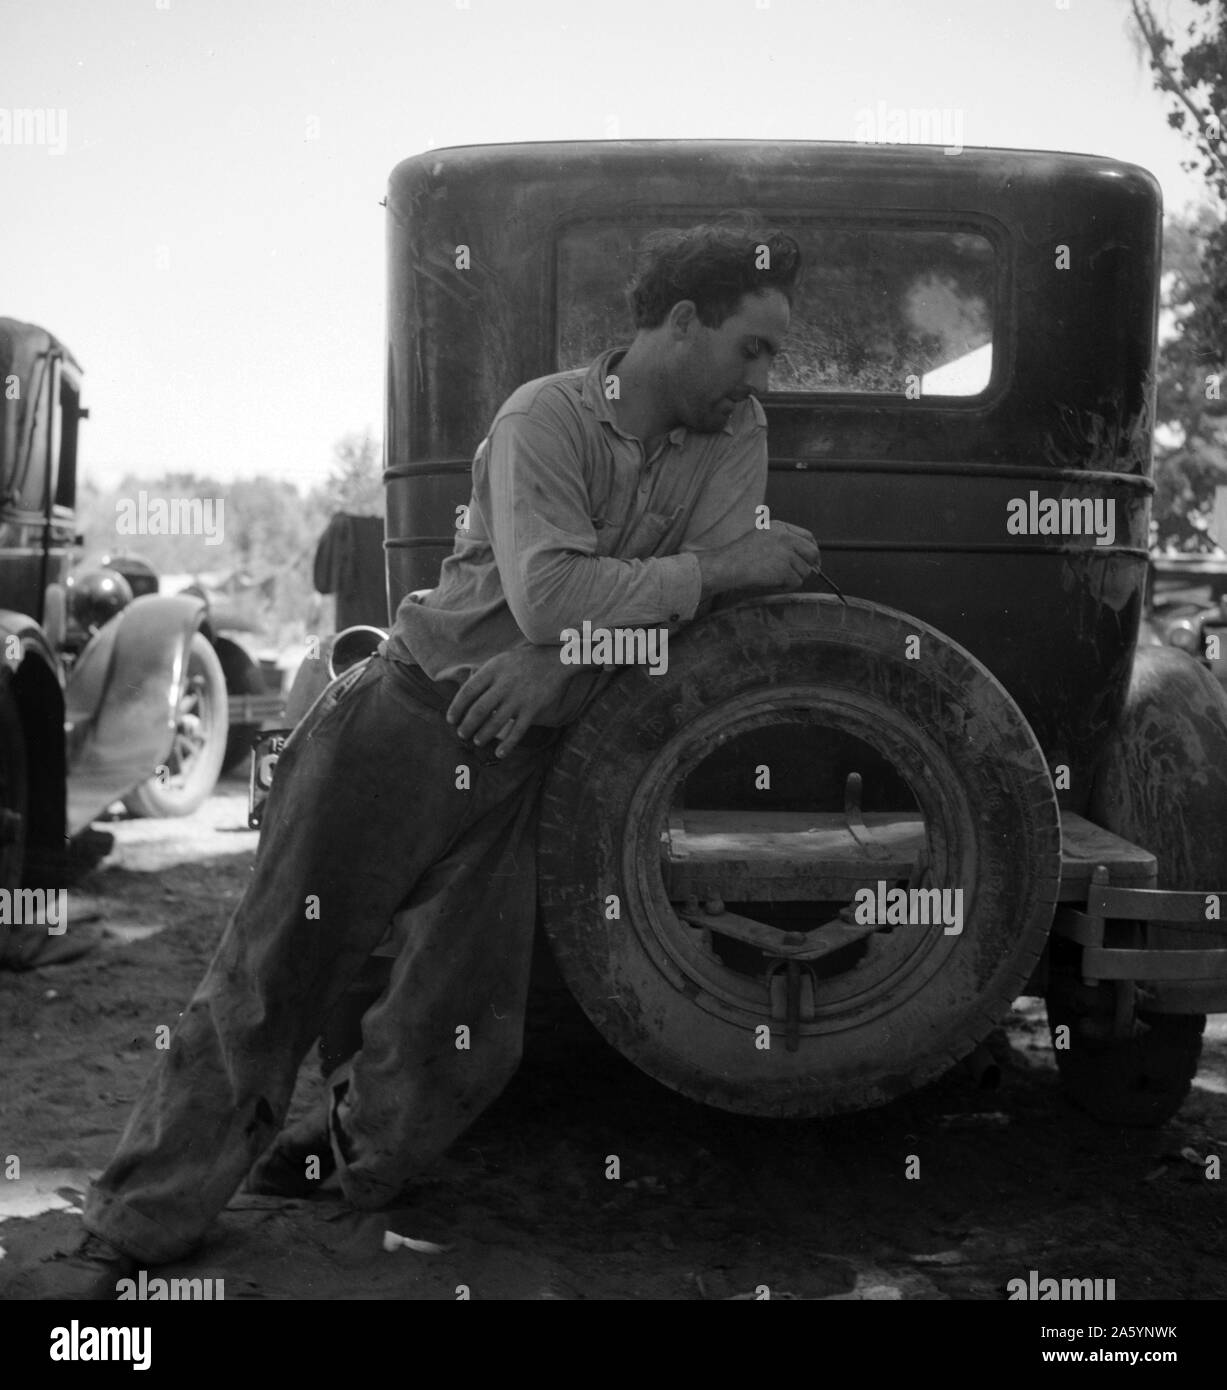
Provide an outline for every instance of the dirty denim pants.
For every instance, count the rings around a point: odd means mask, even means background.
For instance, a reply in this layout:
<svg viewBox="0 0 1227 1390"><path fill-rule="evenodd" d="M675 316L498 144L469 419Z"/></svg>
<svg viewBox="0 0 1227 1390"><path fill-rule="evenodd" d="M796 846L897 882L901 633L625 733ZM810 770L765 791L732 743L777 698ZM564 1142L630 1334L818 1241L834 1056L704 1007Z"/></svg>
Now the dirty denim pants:
<svg viewBox="0 0 1227 1390"><path fill-rule="evenodd" d="M371 1209L389 1201L412 1174L438 1156L502 1090L519 1064L534 924L536 799L552 739L549 735L496 761L492 746L467 747L391 661L379 653L321 696L282 750L265 813L253 878L165 1052L159 1054L108 1166L88 1195L85 1227L137 1259L152 1264L180 1257L195 1245L284 1122L300 1063L341 995L395 918L399 949L388 988L363 1019L363 1046L351 1063L340 1115L345 1153L339 1155L343 1191L354 1206Z"/></svg>

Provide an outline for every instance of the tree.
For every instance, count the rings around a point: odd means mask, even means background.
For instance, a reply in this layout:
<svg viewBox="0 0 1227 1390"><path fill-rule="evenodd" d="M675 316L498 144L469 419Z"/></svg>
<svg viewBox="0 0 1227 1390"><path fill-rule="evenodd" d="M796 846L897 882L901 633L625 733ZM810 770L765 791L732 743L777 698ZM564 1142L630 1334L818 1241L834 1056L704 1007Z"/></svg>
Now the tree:
<svg viewBox="0 0 1227 1390"><path fill-rule="evenodd" d="M1199 550L1208 549L1207 522L1216 487L1227 484L1227 413L1223 410L1221 376L1208 370L1196 335L1187 328L1211 297L1204 267L1204 247L1218 224L1214 210L1204 206L1188 216L1170 218L1165 225L1162 304L1172 328L1159 348L1156 399L1156 493L1152 510L1156 529L1155 542L1164 549ZM1214 537L1219 543L1227 550L1227 537Z"/></svg>
<svg viewBox="0 0 1227 1390"><path fill-rule="evenodd" d="M127 475L117 486L103 489L83 478L77 492L77 525L86 537L81 563L92 568L106 555L128 554L144 559L173 586L182 587L185 577L208 592L218 614L256 630L263 640L279 646L296 639L311 622L317 600L311 576L315 550L331 516L338 511L383 515L381 447L368 430L349 432L333 446L333 467L327 482L304 498L292 483L263 477L237 479L224 485L214 478L174 470L154 479ZM207 531L168 534L164 525L147 524L155 509L180 502L198 502L211 524ZM138 525L120 524L120 518L135 516Z"/></svg>
<svg viewBox="0 0 1227 1390"><path fill-rule="evenodd" d="M349 432L333 445L333 468L320 494L326 517L336 512L347 512L363 515L384 515L381 446L368 430Z"/></svg>
<svg viewBox="0 0 1227 1390"><path fill-rule="evenodd" d="M1159 350L1156 419L1158 425L1155 516L1159 543L1185 549L1204 547L1206 519L1216 487L1227 483L1227 382L1224 371L1227 353L1227 146L1224 142L1224 114L1227 110L1227 0L1192 0L1201 13L1185 30L1181 44L1165 33L1147 0L1129 0L1137 35L1147 54L1156 87L1172 100L1167 122L1191 141L1194 152L1183 164L1187 171L1205 174L1208 191L1217 202L1189 218L1168 220L1164 261L1164 306L1172 315L1172 333ZM1217 537L1220 544L1227 548L1227 537Z"/></svg>
<svg viewBox="0 0 1227 1390"><path fill-rule="evenodd" d="M104 556L131 555L147 561L165 582L164 593L182 588L185 576L223 605L227 621L238 620L260 631L265 639L279 645L292 628L302 629L312 602L311 564L323 520L290 482L258 477L223 484L213 478L182 472L169 472L153 479L127 475L117 487L102 490L83 481L77 492L77 523L86 540L81 564L92 569ZM157 509L198 502L208 530L168 533L165 523L152 520ZM119 523L124 516L136 518L137 526Z"/></svg>

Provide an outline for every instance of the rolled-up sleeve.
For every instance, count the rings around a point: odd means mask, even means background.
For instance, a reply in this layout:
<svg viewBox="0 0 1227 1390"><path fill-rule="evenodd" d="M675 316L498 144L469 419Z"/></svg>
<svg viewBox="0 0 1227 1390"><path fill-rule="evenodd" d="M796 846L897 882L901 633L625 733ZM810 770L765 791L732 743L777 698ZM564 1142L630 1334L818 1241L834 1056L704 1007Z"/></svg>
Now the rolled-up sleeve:
<svg viewBox="0 0 1227 1390"><path fill-rule="evenodd" d="M520 629L532 643L557 643L562 629L579 627L585 619L595 626L651 625L694 616L699 600L702 578L694 552L643 559L626 559L599 555L587 484L583 473L584 441L571 433L565 422L546 410L507 413L499 418L474 464L475 496L489 495L487 528L507 603ZM704 528L717 524L715 517Z"/></svg>

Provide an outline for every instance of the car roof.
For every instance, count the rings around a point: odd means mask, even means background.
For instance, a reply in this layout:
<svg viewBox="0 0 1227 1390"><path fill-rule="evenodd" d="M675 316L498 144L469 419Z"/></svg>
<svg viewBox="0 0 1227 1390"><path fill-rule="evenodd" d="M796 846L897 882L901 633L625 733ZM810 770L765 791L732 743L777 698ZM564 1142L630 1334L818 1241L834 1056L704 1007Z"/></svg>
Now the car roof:
<svg viewBox="0 0 1227 1390"><path fill-rule="evenodd" d="M40 354L57 348L66 361L79 373L82 369L70 350L50 332L40 326L0 316L0 376L16 375L21 380L27 380L34 362Z"/></svg>

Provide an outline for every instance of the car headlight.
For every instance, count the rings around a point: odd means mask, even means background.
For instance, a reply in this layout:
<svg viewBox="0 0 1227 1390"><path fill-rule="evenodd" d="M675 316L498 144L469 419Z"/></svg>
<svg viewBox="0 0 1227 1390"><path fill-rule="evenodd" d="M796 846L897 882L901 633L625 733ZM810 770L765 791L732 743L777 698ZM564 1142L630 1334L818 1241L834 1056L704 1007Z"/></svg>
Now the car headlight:
<svg viewBox="0 0 1227 1390"><path fill-rule="evenodd" d="M125 577L116 571L102 567L79 572L69 577L67 591L67 603L69 616L86 633L91 635L133 601L133 592Z"/></svg>

